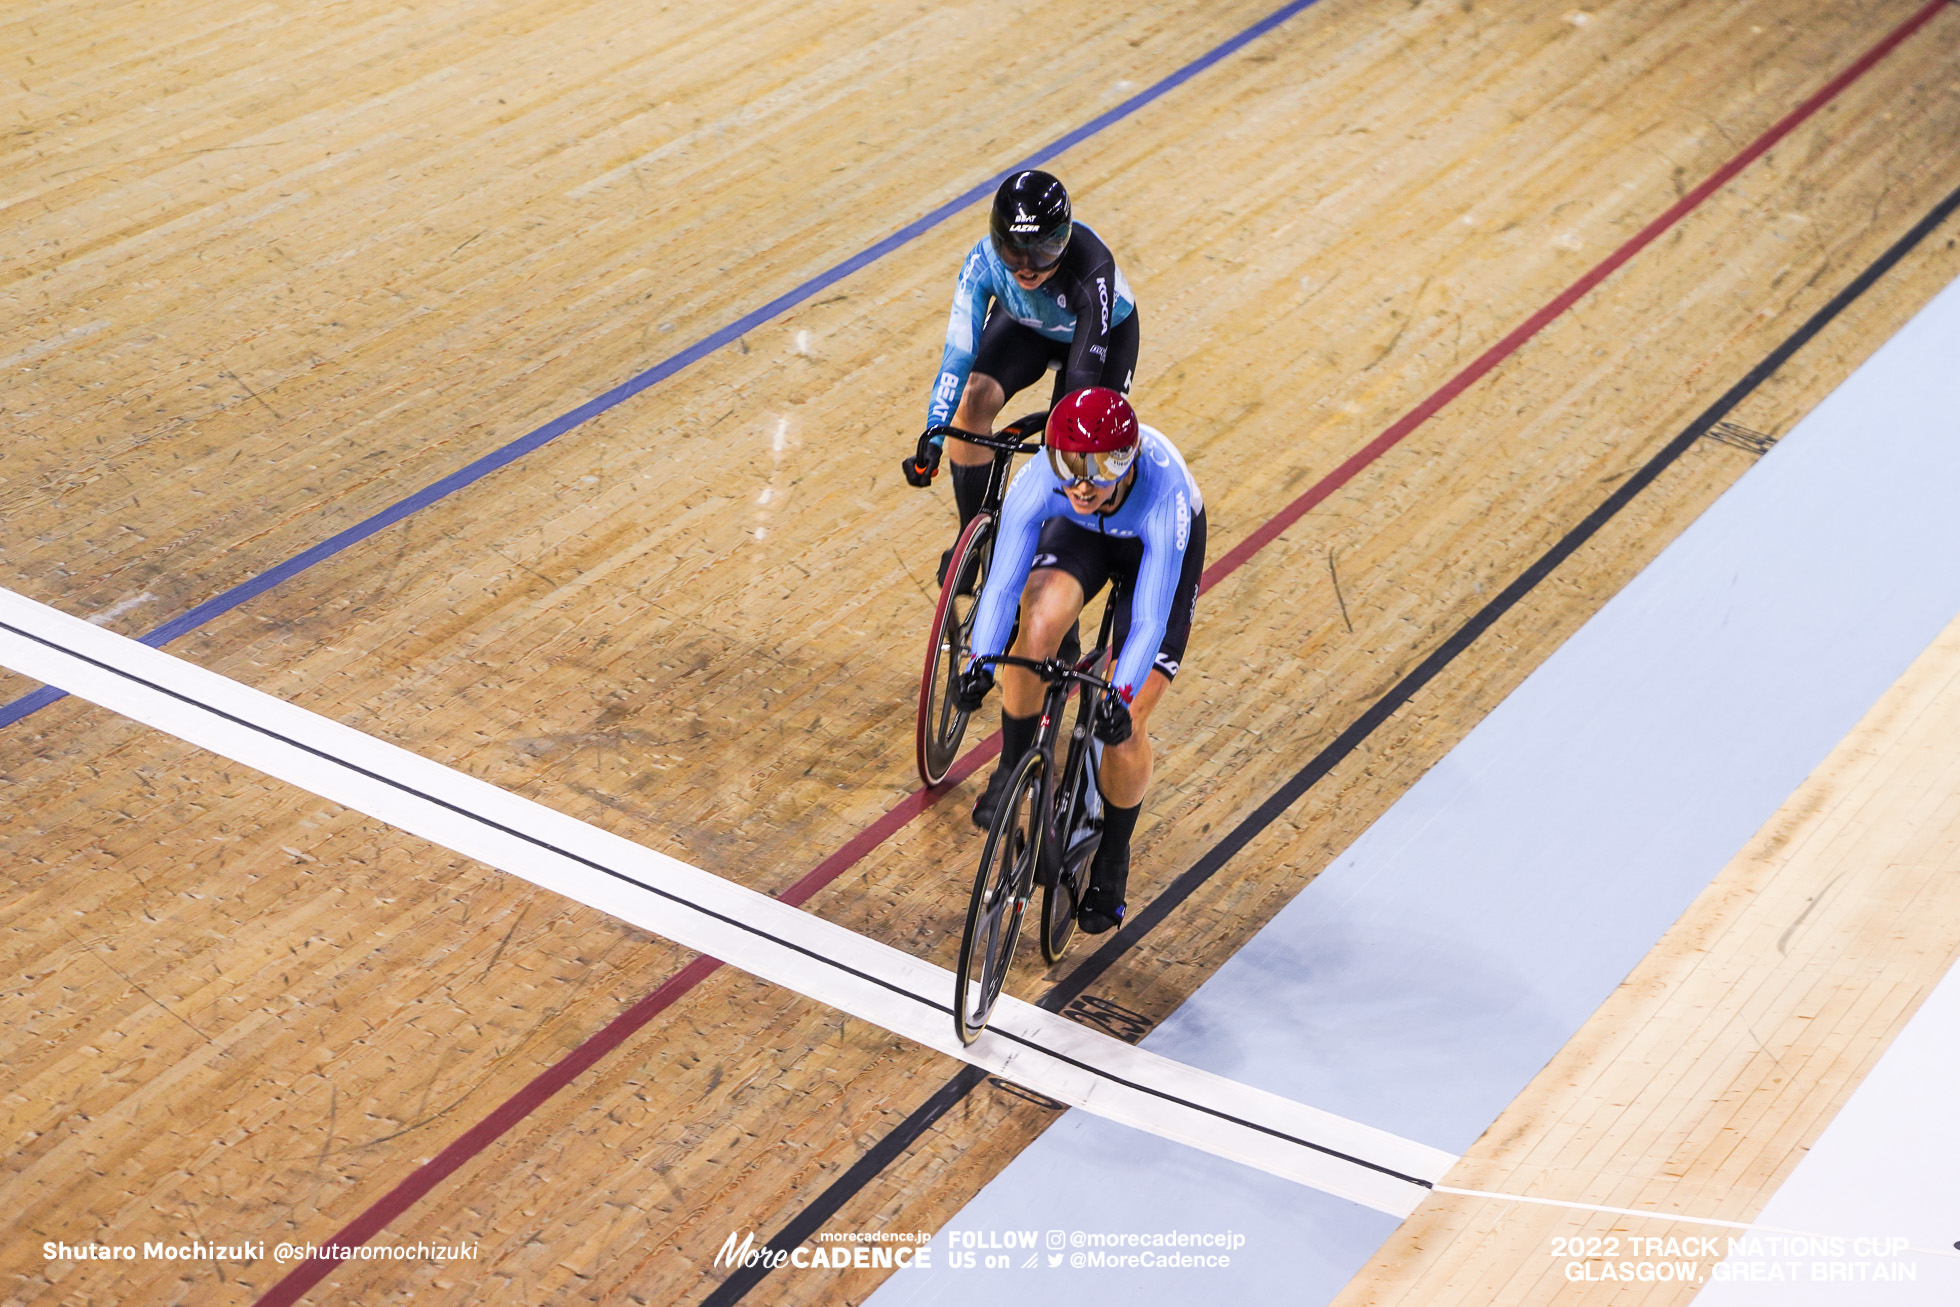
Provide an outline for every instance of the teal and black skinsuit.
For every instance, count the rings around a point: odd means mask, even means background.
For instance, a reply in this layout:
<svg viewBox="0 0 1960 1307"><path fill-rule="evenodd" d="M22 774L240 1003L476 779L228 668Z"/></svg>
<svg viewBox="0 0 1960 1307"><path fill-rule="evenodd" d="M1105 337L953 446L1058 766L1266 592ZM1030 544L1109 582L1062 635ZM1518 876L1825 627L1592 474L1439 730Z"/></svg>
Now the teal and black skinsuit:
<svg viewBox="0 0 1960 1307"><path fill-rule="evenodd" d="M1106 384L1112 333L1136 312L1132 295L1108 248L1085 223L1075 222L1067 248L1054 275L1033 291L1023 290L994 251L990 238L982 238L967 256L960 273L939 371L929 402L927 427L949 424L968 382L992 306L994 310L1051 342L1068 345L1059 393ZM1127 375L1115 388L1127 390Z"/></svg>

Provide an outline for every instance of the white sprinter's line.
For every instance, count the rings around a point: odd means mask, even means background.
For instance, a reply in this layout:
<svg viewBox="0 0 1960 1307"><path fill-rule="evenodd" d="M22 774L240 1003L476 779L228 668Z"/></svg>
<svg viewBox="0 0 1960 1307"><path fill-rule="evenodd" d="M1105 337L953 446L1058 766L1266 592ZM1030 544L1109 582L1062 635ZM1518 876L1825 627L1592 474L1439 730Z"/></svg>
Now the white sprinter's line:
<svg viewBox="0 0 1960 1307"><path fill-rule="evenodd" d="M962 1047L951 1028L952 973L810 914L5 589L0 589L0 664L531 882L1068 1104L1398 1216L1406 1216L1456 1159L1453 1155L1150 1053L1010 997L1000 1000L990 1029L971 1047Z"/></svg>

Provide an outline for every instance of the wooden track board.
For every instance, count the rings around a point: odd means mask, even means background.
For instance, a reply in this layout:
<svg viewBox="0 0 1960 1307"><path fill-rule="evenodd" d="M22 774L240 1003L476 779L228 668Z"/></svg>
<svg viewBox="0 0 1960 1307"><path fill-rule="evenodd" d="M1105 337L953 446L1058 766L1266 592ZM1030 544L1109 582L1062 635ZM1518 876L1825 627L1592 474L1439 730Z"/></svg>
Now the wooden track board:
<svg viewBox="0 0 1960 1307"><path fill-rule="evenodd" d="M1960 760L1953 745L1960 722L1960 622L1954 623L1911 667L1712 884L1579 1034L1537 1077L1446 1179L1446 1184L1733 1220L1752 1220L1960 953ZM1713 1234L1722 1250L1741 1232L1654 1218L1617 1217L1437 1195L1403 1225L1336 1304L1686 1303L1714 1273L1709 1258L1697 1258L1703 1280L1686 1284L1614 1283L1597 1279L1607 1258L1592 1259L1591 1280L1573 1280L1553 1241L1560 1238L1666 1239Z"/></svg>
<svg viewBox="0 0 1960 1307"><path fill-rule="evenodd" d="M633 373L1082 121L1262 15L1263 9L761 7L737 28L705 9L331 5L311 24L217 2L165 15L103 7L0 19L11 254L2 269L10 442L0 463L0 542L11 579L30 595L135 631L285 557ZM909 694L948 497L905 490L892 463L916 429L968 220L940 229L641 398L174 646L187 657L761 888L781 889L910 789ZM7 887L7 1203L34 1238L5 1250L20 1299L250 1301L282 1268L43 1263L38 1239L322 1238L685 961L670 947L71 702L0 738ZM1326 1L1055 165L1123 260L1145 313L1138 405L1191 456L1222 552L1913 11L1907 4L1372 5ZM1132 884L1143 901L1730 382L1955 184L1957 21L1947 14L1520 355L1206 598L1189 668L1159 719L1160 765ZM329 1282L345 1298L687 1300L731 1225L768 1229L944 1078L947 1065L795 998L722 973L483 1154L385 1237L482 1241L479 1265L350 1265ZM1736 474L1747 456L1708 446L1536 608L1321 788L1107 987L1149 1019L1165 1013ZM944 962L972 847L959 793L851 870L813 909ZM866 1218L931 1229L1047 1119L1006 1095L976 1099L864 1201ZM1759 396L1745 421L1779 433L1956 270L1942 246ZM1086 33L1074 47L1025 41L1036 16ZM762 1299L869 1288L780 1281Z"/></svg>

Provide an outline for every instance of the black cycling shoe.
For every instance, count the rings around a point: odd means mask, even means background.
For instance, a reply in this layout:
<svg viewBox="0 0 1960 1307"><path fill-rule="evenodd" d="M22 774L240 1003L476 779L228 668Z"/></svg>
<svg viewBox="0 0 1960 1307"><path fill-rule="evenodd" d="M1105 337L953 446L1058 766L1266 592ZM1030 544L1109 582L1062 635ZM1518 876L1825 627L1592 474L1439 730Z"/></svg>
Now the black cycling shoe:
<svg viewBox="0 0 1960 1307"><path fill-rule="evenodd" d="M990 830L1001 803L1005 797L1014 768L1004 762L996 767L986 787L976 800L972 813L973 823L982 831Z"/></svg>
<svg viewBox="0 0 1960 1307"><path fill-rule="evenodd" d="M1078 926L1084 933L1094 935L1104 933L1121 925L1127 905L1119 902L1112 909L1107 907L1093 887L1079 909L1077 916Z"/></svg>
<svg viewBox="0 0 1960 1307"><path fill-rule="evenodd" d="M1107 864L1103 855L1110 850L1105 846L1099 851L1091 870L1091 883L1077 914L1078 926L1086 934L1101 934L1119 926L1124 917L1128 861L1127 847L1119 854L1111 853Z"/></svg>

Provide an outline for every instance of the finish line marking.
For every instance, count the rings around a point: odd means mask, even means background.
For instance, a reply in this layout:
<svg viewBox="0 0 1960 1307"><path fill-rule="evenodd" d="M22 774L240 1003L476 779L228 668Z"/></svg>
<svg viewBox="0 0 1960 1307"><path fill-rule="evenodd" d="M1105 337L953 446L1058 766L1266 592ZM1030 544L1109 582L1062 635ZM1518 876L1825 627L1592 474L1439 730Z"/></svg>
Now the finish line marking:
<svg viewBox="0 0 1960 1307"><path fill-rule="evenodd" d="M952 1030L953 973L834 923L132 640L0 588L0 663L169 734L455 851L1072 1106L1397 1216L1406 1216L1457 1158L1444 1152L1152 1053L1007 995L981 1039L964 1047Z"/></svg>
<svg viewBox="0 0 1960 1307"><path fill-rule="evenodd" d="M364 1244L536 1108L708 978L720 965L713 957L697 957L541 1073L346 1224L330 1241L335 1247ZM1960 0L1930 0L1829 82L1771 126L1742 152L1564 292L1557 301L1562 311L1681 218L1715 191L1893 52L1945 7ZM779 900L797 905L807 901L997 754L1001 738L995 732L957 761L940 787L913 791L783 892ZM1207 568L1201 580L1203 594L1415 428L1414 410L1282 510L1275 519ZM1453 378L1420 407L1424 421L1554 319L1543 308ZM333 1268L323 1263L299 1266L258 1301L257 1307L290 1307ZM1113 958L1109 945L1090 960ZM0 710L0 728L9 723L9 707ZM1291 5L1267 22L1297 11Z"/></svg>

